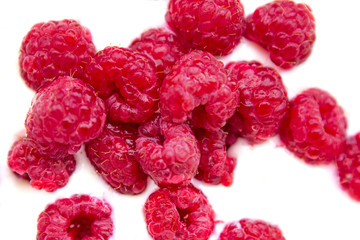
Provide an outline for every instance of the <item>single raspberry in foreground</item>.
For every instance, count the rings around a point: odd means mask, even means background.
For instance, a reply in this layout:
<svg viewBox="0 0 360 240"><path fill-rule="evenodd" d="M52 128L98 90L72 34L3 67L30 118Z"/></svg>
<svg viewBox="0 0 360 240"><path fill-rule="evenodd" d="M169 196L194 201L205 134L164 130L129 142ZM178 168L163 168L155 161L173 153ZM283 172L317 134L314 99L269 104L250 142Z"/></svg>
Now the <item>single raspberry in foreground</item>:
<svg viewBox="0 0 360 240"><path fill-rule="evenodd" d="M162 188L152 193L148 198L144 206L145 220L149 234L156 240L204 240L208 239L214 229L214 212L206 197L200 190L196 189L193 185L188 185L190 186L177 188L176 187L168 188Z"/></svg>
<svg viewBox="0 0 360 240"><path fill-rule="evenodd" d="M66 19L59 21L52 21L35 24L23 39L20 51L19 62L21 75L28 86L34 90L37 90L46 83L52 81L61 76L71 76L75 78L82 78L84 74L84 68L95 54L96 50L92 41L92 37L90 31L75 20Z"/></svg>
<svg viewBox="0 0 360 240"><path fill-rule="evenodd" d="M48 205L43 212L41 212L38 218L37 231L37 236L36 240L61 239L62 240L108 240L113 234L113 222L111 217L112 209L108 203L96 197L85 195L73 195L72 197L59 199L53 203Z"/></svg>

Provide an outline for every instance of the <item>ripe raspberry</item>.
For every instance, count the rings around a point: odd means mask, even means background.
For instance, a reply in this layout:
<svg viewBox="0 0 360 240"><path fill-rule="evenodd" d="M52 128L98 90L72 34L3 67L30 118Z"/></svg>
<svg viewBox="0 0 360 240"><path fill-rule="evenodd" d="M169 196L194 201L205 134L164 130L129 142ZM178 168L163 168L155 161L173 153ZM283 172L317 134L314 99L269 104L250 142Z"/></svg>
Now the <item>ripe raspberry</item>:
<svg viewBox="0 0 360 240"><path fill-rule="evenodd" d="M39 148L38 144L33 140L25 137L22 137L13 144L8 154L8 164L10 169L15 173L29 180L31 186L39 190L43 189L48 192L52 192L63 187L67 184L72 173L74 172L76 165L75 158L71 155L61 156L49 156L41 154L38 150Z"/></svg>
<svg viewBox="0 0 360 240"><path fill-rule="evenodd" d="M144 55L131 49L122 48L115 46L107 47L103 50L98 52L91 62L86 68L86 74L85 81L92 85L99 96L105 100L108 108L108 117L113 123L128 122L132 122L139 123L147 119L157 110L158 106L159 91L160 81L157 79L155 65L153 61Z"/></svg>
<svg viewBox="0 0 360 240"><path fill-rule="evenodd" d="M183 187L162 188L152 193L148 198L144 206L145 218L149 234L156 240L203 240L208 239L214 229L214 212L212 208L204 194L193 186L191 185Z"/></svg>
<svg viewBox="0 0 360 240"><path fill-rule="evenodd" d="M113 235L113 222L111 218L112 209L108 203L95 197L87 195L73 195L72 197L59 199L53 203L48 205L42 213L38 216L37 235L36 240L48 240L52 239L71 240L107 240Z"/></svg>
<svg viewBox="0 0 360 240"><path fill-rule="evenodd" d="M180 38L176 35L168 31L163 28L154 28L148 30L141 34L140 38L136 39L131 43L130 48L137 51L145 54L155 62L156 68L158 78L162 80L169 72L172 67L179 58L188 52L187 48Z"/></svg>
<svg viewBox="0 0 360 240"><path fill-rule="evenodd" d="M219 240L285 240L280 229L276 226L261 220L246 219L241 219L239 222L235 222L227 224L221 234Z"/></svg>
<svg viewBox="0 0 360 240"><path fill-rule="evenodd" d="M288 149L307 163L312 164L324 164L329 163L336 159L343 150L346 134L347 122L342 109L337 103L335 99L328 93L322 90L315 88L311 88L296 96L290 103L290 109L282 125L280 132L281 139Z"/></svg>
<svg viewBox="0 0 360 240"><path fill-rule="evenodd" d="M227 74L222 62L218 61L209 53L195 50L183 56L174 66L164 80L160 90L160 107L161 113L166 120L178 123L182 123L190 119L193 125L197 127L203 128L209 131L217 131L226 124L226 121L233 115L236 110L237 105L239 101L239 94L234 85L230 80Z"/></svg>
<svg viewBox="0 0 360 240"><path fill-rule="evenodd" d="M69 77L61 77L45 86L38 91L32 101L31 106L27 114L25 124L27 136L44 145L54 145L66 146L69 153L73 153L77 151L83 143L99 136L103 129L106 118L105 107L104 102L96 96L94 90L81 80ZM58 149L55 146L51 151ZM41 149L46 151L44 148Z"/></svg>
<svg viewBox="0 0 360 240"><path fill-rule="evenodd" d="M136 141L136 146L138 153L138 160L144 170L154 181L158 186L181 185L187 185L195 175L199 166L200 154L198 143L192 131L188 125L184 124L180 124L178 125L159 120L159 115L154 115L145 125L151 126L152 130L149 132L161 135L144 135L139 137ZM143 127L141 132L145 133L144 129L149 127Z"/></svg>
<svg viewBox="0 0 360 240"><path fill-rule="evenodd" d="M170 0L167 13L166 14L166 20L169 26L182 38L195 48L200 50L207 51L215 55L228 55L238 45L243 34L246 26L243 6L239 0L227 0L223 1L211 0Z"/></svg>
<svg viewBox="0 0 360 240"><path fill-rule="evenodd" d="M123 124L115 126L107 123L103 132L98 138L92 140L86 144L86 152L89 159L99 175L112 187L117 191L124 194L138 194L145 190L147 183L147 177L140 166L140 165L135 159L135 152L136 150L135 141L137 137L137 127L132 124Z"/></svg>
<svg viewBox="0 0 360 240"><path fill-rule="evenodd" d="M277 71L271 68L263 66L259 62L254 61L250 62L232 62L226 65L226 69L227 69L234 82L238 83L238 88L240 92L240 103L237 110L240 114L233 116L233 118L241 117L240 121L234 119L229 123L233 122L237 123L241 122L242 129L240 130L239 134L251 142L256 143L262 142L275 135L278 133L281 123L288 109L289 102L286 90L281 77Z"/></svg>
<svg viewBox="0 0 360 240"><path fill-rule="evenodd" d="M51 21L34 25L24 38L20 50L19 60L21 75L29 87L36 90L47 82L52 81L58 77L63 76L71 76L75 78L83 78L83 74L84 68L95 54L96 50L92 40L91 32L86 28L80 25L77 21L65 19L60 21Z"/></svg>
<svg viewBox="0 0 360 240"><path fill-rule="evenodd" d="M249 15L246 20L247 21L246 28L245 37L259 44L269 51L271 60L277 65L285 69L289 69L305 61L310 55L316 38L315 29L315 20L312 14L310 7L305 4L296 4L295 2L287 0L277 0L269 3L256 9L253 14Z"/></svg>

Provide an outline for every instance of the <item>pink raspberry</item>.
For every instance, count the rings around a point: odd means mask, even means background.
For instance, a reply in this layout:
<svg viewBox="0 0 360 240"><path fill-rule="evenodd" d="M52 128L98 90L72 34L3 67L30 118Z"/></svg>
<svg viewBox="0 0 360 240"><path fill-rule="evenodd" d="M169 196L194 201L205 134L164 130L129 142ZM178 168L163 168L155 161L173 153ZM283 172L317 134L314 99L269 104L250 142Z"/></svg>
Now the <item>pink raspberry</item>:
<svg viewBox="0 0 360 240"><path fill-rule="evenodd" d="M208 239L214 229L214 212L212 208L204 194L193 186L189 185L190 186L182 187L162 188L152 193L148 198L144 206L145 218L149 234L156 240L204 240Z"/></svg>
<svg viewBox="0 0 360 240"><path fill-rule="evenodd" d="M103 101L95 95L94 90L81 80L69 77L61 77L45 86L38 91L33 98L31 106L27 114L25 124L27 136L33 139L43 145L56 146L49 149L42 148L43 151L49 151L53 152L58 150L58 145L61 149L64 145L69 153L75 153L80 147L84 143L99 136L103 129L106 118L105 106Z"/></svg>
<svg viewBox="0 0 360 240"><path fill-rule="evenodd" d="M232 62L226 65L226 69L228 70L232 80L238 84L238 88L240 92L240 103L237 111L240 113L231 118L241 118L237 120L233 119L228 123L231 124L232 122L241 123L241 128L239 134L251 142L256 143L262 142L275 135L278 133L281 123L288 109L289 102L286 90L281 77L277 71L271 68L266 67L255 61L250 62Z"/></svg>
<svg viewBox="0 0 360 240"><path fill-rule="evenodd" d="M166 20L169 26L182 38L195 48L200 50L207 51L215 55L226 55L232 52L234 48L238 45L245 30L246 25L244 15L244 10L243 6L239 0L225 0L221 1L215 0L169 0L168 10L166 14Z"/></svg>
<svg viewBox="0 0 360 240"><path fill-rule="evenodd" d="M219 240L285 240L284 235L283 237L282 232L279 227L269 223L262 220L242 219L238 222L233 222L226 225L220 236Z"/></svg>
<svg viewBox="0 0 360 240"><path fill-rule="evenodd" d="M342 109L331 95L325 91L316 88L312 88L304 91L295 97L290 103L290 108L288 114L283 123L280 132L280 136L282 141L290 151L307 163L312 164L324 164L329 163L335 160L343 150L346 136L347 121L345 117Z"/></svg>
<svg viewBox="0 0 360 240"><path fill-rule="evenodd" d="M71 240L108 240L113 234L113 222L111 216L112 210L110 205L106 202L95 197L87 195L73 195L72 197L59 199L47 206L43 212L41 212L38 218L37 231L37 235L36 240L48 240L52 239Z"/></svg>
<svg viewBox="0 0 360 240"><path fill-rule="evenodd" d="M84 74L84 68L95 54L96 50L92 41L92 37L90 31L75 20L70 20L66 19L59 21L51 21L34 25L24 38L20 50L19 60L21 75L29 87L36 90L48 82L52 81L58 77L63 76L71 76L75 78L82 78Z"/></svg>
<svg viewBox="0 0 360 240"><path fill-rule="evenodd" d="M285 69L289 69L305 61L310 55L316 38L315 29L315 20L312 14L310 7L305 4L296 4L295 2L288 0L277 0L269 3L256 9L253 14L249 15L246 20L247 22L245 35L248 39L258 43L269 51L271 60L277 65Z"/></svg>
<svg viewBox="0 0 360 240"><path fill-rule="evenodd" d="M160 110L162 115L167 121L171 121L177 123L182 123L190 119L193 125L197 127L203 128L209 131L217 131L226 124L226 121L235 113L239 100L239 94L234 85L230 80L224 67L223 63L217 60L209 53L195 50L183 56L174 66L164 80L160 89Z"/></svg>
<svg viewBox="0 0 360 240"><path fill-rule="evenodd" d="M107 123L103 132L98 138L92 140L86 144L86 152L89 159L99 175L113 188L117 191L124 194L138 194L145 190L147 183L147 176L143 171L138 162L136 161L135 156L136 149L135 142L137 138L137 126L130 124L112 125Z"/></svg>

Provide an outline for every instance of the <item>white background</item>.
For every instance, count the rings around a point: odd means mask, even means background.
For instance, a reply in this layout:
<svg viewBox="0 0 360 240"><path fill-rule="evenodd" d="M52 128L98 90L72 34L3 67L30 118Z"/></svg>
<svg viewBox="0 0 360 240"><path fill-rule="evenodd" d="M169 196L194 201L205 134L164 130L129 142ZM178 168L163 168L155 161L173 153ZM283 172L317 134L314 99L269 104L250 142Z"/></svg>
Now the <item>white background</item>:
<svg viewBox="0 0 360 240"><path fill-rule="evenodd" d="M0 133L0 239L23 240L35 239L36 233L37 217L46 205L61 197L68 197L74 194L85 193L104 198L112 204L115 230L113 239L142 240L151 239L147 233L142 212L143 205L148 195L156 188L152 182L144 193L138 196L124 196L114 191L96 175L82 151L77 156L77 168L66 187L52 193L35 190L24 181L14 177L7 167L7 153L15 138L24 128L24 120L34 93L25 86L19 74L17 61L21 40L35 23L68 18L76 19L91 30L96 48L100 50L109 45L127 46L146 29L165 25L164 15L168 3L164 0L68 1L26 1L14 0L0 2L0 112L1 116ZM252 147L241 141L230 151L239 158L232 187L212 186L194 181L195 185L202 189L216 212L216 219L224 222L235 221L245 217L262 219L279 225L287 240L359 240L360 204L351 199L341 190L337 181L335 166L321 167L314 167L305 164L281 147L276 137L263 144ZM291 98L304 89L310 87L318 87L330 92L344 109L349 123L348 133L351 135L360 130L359 88L360 18L356 1L350 0L336 1L304 0L313 10L315 16L317 29L317 38L311 57L303 64L289 71L280 71ZM258 60L266 65L274 67L265 52L255 45L244 39L232 55L222 61L237 60ZM247 15L268 1L263 0L242 0ZM220 222L210 239L216 240L223 227Z"/></svg>

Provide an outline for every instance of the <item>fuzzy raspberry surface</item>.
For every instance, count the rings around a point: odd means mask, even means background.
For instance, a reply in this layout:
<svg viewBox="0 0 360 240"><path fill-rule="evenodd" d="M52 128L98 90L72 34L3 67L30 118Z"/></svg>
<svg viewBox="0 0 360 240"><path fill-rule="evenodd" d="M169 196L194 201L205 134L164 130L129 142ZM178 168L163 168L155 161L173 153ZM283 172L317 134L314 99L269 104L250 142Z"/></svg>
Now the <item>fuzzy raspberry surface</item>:
<svg viewBox="0 0 360 240"><path fill-rule="evenodd" d="M43 212L41 212L38 218L37 231L37 240L59 239L64 240L107 240L113 235L113 222L111 217L112 209L108 203L96 197L85 195L73 195L73 196L56 200L55 202L48 205Z"/></svg>
<svg viewBox="0 0 360 240"><path fill-rule="evenodd" d="M214 0L170 0L169 3L166 15L166 20L169 26L182 38L196 49L207 51L215 55L223 56L232 52L234 48L238 45L245 30L246 25L244 15L244 9L240 0L226 0L222 1Z"/></svg>
<svg viewBox="0 0 360 240"><path fill-rule="evenodd" d="M199 190L192 185L189 186L185 187L162 188L152 193L148 198L144 206L145 220L149 234L156 240L203 240L208 239L214 229L214 212L205 195Z"/></svg>
<svg viewBox="0 0 360 240"><path fill-rule="evenodd" d="M66 146L69 153L75 153L80 147L84 143L99 136L103 129L106 118L105 105L102 99L98 98L93 89L81 80L69 77L60 77L38 91L35 95L33 99L25 121L26 132L27 136L44 145L60 145L60 147ZM57 150L56 147L50 151Z"/></svg>
<svg viewBox="0 0 360 240"><path fill-rule="evenodd" d="M301 3L298 4L289 0L279 0L270 2L265 5L258 8L250 15L247 18L245 37L253 41L258 43L265 48L269 52L271 60L277 65L285 69L289 69L305 61L310 56L316 38L315 27L315 20L310 7L305 4Z"/></svg>
<svg viewBox="0 0 360 240"><path fill-rule="evenodd" d="M290 103L290 109L281 127L280 134L281 139L285 146L298 157L302 159L307 163L312 164L324 164L332 162L336 159L343 150L345 144L347 123L343 110L329 93L323 90L316 88L310 88L297 95Z"/></svg>
<svg viewBox="0 0 360 240"><path fill-rule="evenodd" d="M213 55L207 52L203 52L198 50L194 50L181 58L174 66L164 80L160 89L160 110L164 119L177 123L183 123L189 119L194 126L211 131L216 131L225 125L227 120L235 113L239 100L239 95L235 85L230 80L224 67L223 63L215 59Z"/></svg>
<svg viewBox="0 0 360 240"><path fill-rule="evenodd" d="M224 228L218 240L285 240L281 230L278 226L271 224L262 220L246 219L241 219L240 221L227 224Z"/></svg>
<svg viewBox="0 0 360 240"><path fill-rule="evenodd" d="M133 124L129 124L113 125L109 123L105 127L103 132L99 137L88 142L85 146L87 156L98 174L113 188L117 191L124 194L138 194L144 191L147 185L147 176L143 171L140 165L135 158L135 154L136 148L135 143L137 136L137 126Z"/></svg>
<svg viewBox="0 0 360 240"><path fill-rule="evenodd" d="M239 129L238 134L253 143L263 142L278 133L282 121L288 109L289 103L286 90L279 73L274 69L264 66L255 60L250 62L231 62L226 65L226 67L233 81L237 84L240 94L240 102L237 110L239 114L234 115L229 123L231 125L232 123L236 124L232 130Z"/></svg>
<svg viewBox="0 0 360 240"><path fill-rule="evenodd" d="M46 83L52 81L58 77L63 76L71 76L77 78L82 78L84 74L84 68L95 54L96 50L92 41L92 37L90 31L75 20L67 19L59 21L42 22L34 25L24 38L21 45L20 51L19 62L21 75L29 87L36 90Z"/></svg>

